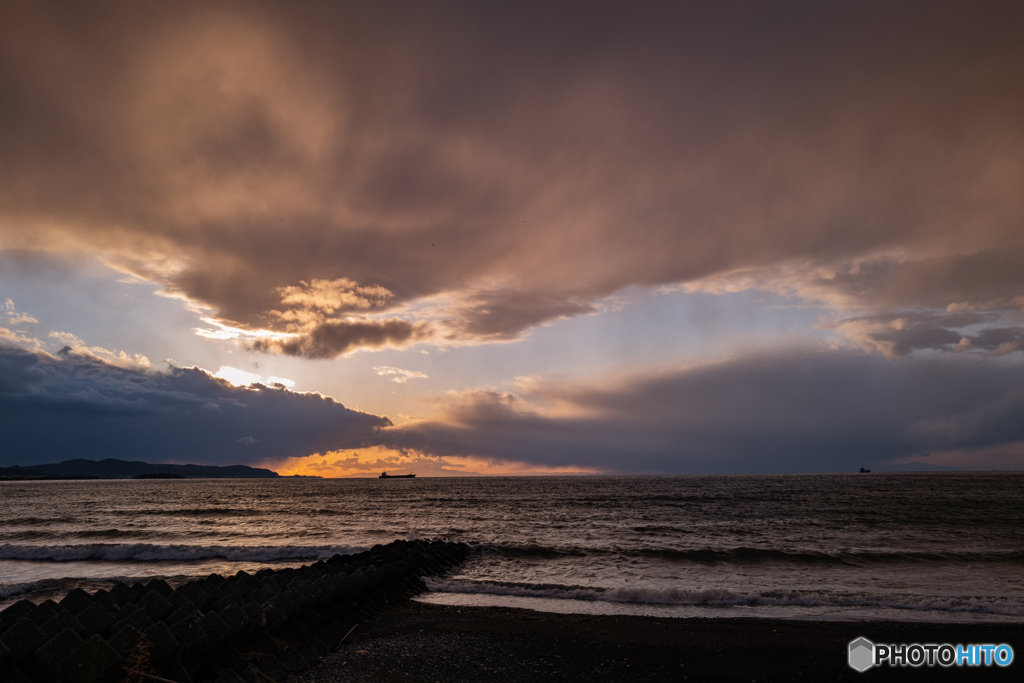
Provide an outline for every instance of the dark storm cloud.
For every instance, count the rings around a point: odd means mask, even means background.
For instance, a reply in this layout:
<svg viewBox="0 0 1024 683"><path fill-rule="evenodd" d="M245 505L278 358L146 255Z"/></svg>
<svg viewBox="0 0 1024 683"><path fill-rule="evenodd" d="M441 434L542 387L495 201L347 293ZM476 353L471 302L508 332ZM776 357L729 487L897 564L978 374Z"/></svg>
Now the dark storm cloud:
<svg viewBox="0 0 1024 683"><path fill-rule="evenodd" d="M1024 287L1024 250L1010 248L1002 250L985 250L972 254L940 256L893 254L857 258L831 264L809 263L776 265L731 272L685 285L684 289L719 293L757 287L799 297L836 310L837 314L816 326L837 331L864 349L894 358L920 349L964 350L983 349L999 354L1021 350L1010 343L1023 335Z"/></svg>
<svg viewBox="0 0 1024 683"><path fill-rule="evenodd" d="M558 297L538 293L506 290L502 291L482 291L469 296L458 309L458 316L449 322L449 336L454 339L508 340L516 338L524 330L552 320L595 312L596 307L585 301L575 300L569 296Z"/></svg>
<svg viewBox="0 0 1024 683"><path fill-rule="evenodd" d="M890 358L900 357L917 350L953 350L958 351L981 350L991 351L1024 335L1024 329L998 326L1004 322L1004 317L994 312L948 312L908 311L847 318L824 323L819 327L839 331L863 349L881 354Z"/></svg>
<svg viewBox="0 0 1024 683"><path fill-rule="evenodd" d="M1001 351L1004 353L1022 348L1021 342L1024 341L1024 330L1012 327L1010 328L993 328L987 329L975 336L969 338L973 347L987 350L992 354Z"/></svg>
<svg viewBox="0 0 1024 683"><path fill-rule="evenodd" d="M455 303L432 316L465 340L513 338L524 328L590 310L591 301L626 286L690 282L739 270L801 265L807 276L786 281L800 296L837 288L889 308L1010 302L1022 295L1018 255L1024 250L1024 91L1019 87L1024 9L1019 3L904 2L556 3L238 2L208 3L6 3L0 11L0 247L98 250L108 261L215 309L224 322L286 332L280 290L317 279L381 287L392 293L382 310L449 295ZM821 268L849 272L855 260L867 275L875 262L894 271L868 283L818 282ZM517 291L516 301L465 307L456 303L500 291ZM293 346L298 354L334 354L311 341Z"/></svg>
<svg viewBox="0 0 1024 683"><path fill-rule="evenodd" d="M1024 385L1016 387L996 399L954 414L927 419L915 425L914 434L924 443L948 450L952 444L954 448L976 449L1015 443L1024 440Z"/></svg>
<svg viewBox="0 0 1024 683"><path fill-rule="evenodd" d="M404 320L393 319L389 320L347 321L327 321L317 324L294 338L260 338L251 344L252 349L259 352L281 353L316 360L336 358L357 348L380 348L386 346L400 347L417 340L428 338L432 332L428 324L414 324Z"/></svg>
<svg viewBox="0 0 1024 683"><path fill-rule="evenodd" d="M629 381L611 389L550 387L536 388L535 399L556 407L552 413L541 413L517 396L489 391L472 392L449 408L443 419L387 429L385 444L437 456L470 456L551 466L595 467L627 472L708 472L851 471L861 464L914 455L1016 442L1024 439L1024 364L994 364L978 357L915 358L896 362L852 352L805 351L752 357Z"/></svg>
<svg viewBox="0 0 1024 683"><path fill-rule="evenodd" d="M327 396L294 393L280 386L235 387L196 368L172 368L165 372L147 372L123 368L65 351L59 359L5 346L0 348L0 465L44 463L79 457L90 459L117 458L155 462L218 464L254 463L347 447L361 447L379 440L379 429L391 425L389 419L348 409Z"/></svg>
<svg viewBox="0 0 1024 683"><path fill-rule="evenodd" d="M879 258L836 273L831 277L808 279L808 286L867 305L886 306L909 306L957 310L986 309L1022 309L1024 300L1014 301L1017 296L1024 296L1024 249L989 249L977 253L939 256L919 256L912 259Z"/></svg>

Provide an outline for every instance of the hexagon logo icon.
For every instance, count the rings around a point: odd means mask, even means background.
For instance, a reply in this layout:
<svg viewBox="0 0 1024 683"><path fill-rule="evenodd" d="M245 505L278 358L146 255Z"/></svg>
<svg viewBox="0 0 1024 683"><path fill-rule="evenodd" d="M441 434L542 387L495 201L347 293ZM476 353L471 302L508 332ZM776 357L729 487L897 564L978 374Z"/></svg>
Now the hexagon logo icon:
<svg viewBox="0 0 1024 683"><path fill-rule="evenodd" d="M848 662L850 667L859 672L863 672L873 666L874 654L874 644L865 638L861 637L849 642L848 651Z"/></svg>

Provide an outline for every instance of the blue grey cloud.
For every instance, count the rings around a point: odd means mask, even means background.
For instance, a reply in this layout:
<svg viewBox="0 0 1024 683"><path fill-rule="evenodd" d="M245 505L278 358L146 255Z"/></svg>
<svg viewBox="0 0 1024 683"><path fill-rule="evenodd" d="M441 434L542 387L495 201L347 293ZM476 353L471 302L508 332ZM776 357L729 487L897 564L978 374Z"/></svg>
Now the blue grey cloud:
<svg viewBox="0 0 1024 683"><path fill-rule="evenodd" d="M855 470L859 465L939 451L981 448L1024 440L1024 364L1005 359L999 362L976 356L932 356L891 360L858 352L797 350L773 355L765 354L633 380L612 388L540 386L530 401L559 405L559 412L546 415L518 396L490 391L471 392L449 407L443 419L385 430L387 444L439 456L472 456L553 466L597 467L626 472L766 472Z"/></svg>
<svg viewBox="0 0 1024 683"><path fill-rule="evenodd" d="M0 346L0 466L27 465L77 458L97 459L114 458L145 461L208 464L246 464L311 454L349 446L361 447L377 442L380 429L392 423L386 418L349 409L328 396L293 392L279 385L236 387L197 368L171 368L163 373L124 368L67 352L55 358L8 346Z"/></svg>

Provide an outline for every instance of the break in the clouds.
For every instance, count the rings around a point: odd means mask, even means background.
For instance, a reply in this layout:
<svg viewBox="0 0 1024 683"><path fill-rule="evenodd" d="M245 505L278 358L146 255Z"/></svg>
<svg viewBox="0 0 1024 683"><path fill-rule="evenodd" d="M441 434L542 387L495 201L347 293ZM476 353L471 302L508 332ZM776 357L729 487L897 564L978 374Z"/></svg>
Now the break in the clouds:
<svg viewBox="0 0 1024 683"><path fill-rule="evenodd" d="M1024 11L1019 3L885 2L582 3L350 2L263 3L240 1L156 6L106 2L80 4L8 3L0 12L0 208L0 247L30 249L84 249L211 312L211 320L234 329L275 333L252 344L256 350L315 359L336 358L357 349L512 340L540 324L593 311L597 301L627 286L755 286L900 317L909 308L1019 311L1024 240L1024 91L1019 87ZM878 339L878 349L896 354L916 341ZM935 348L944 322L922 337ZM855 340L869 337L859 326L847 326Z"/></svg>
<svg viewBox="0 0 1024 683"><path fill-rule="evenodd" d="M198 368L173 368L160 372L120 366L67 349L56 356L0 345L0 465L28 465L77 458L95 459L116 458L154 462L221 464L255 463L377 443L380 430L392 423L386 418L348 409L328 396L292 392L282 385L235 386Z"/></svg>
<svg viewBox="0 0 1024 683"><path fill-rule="evenodd" d="M857 352L802 349L791 352L755 355L651 376L630 377L611 386L571 386L530 382L527 396L479 389L453 397L437 419L386 429L385 446L435 457L470 457L502 463L514 462L551 467L572 467L624 472L712 472L853 471L862 464L873 466L912 461L945 466L944 453L1008 447L1017 454L997 465L1024 465L1024 367L1014 363L994 364L980 356L936 357L896 361ZM992 465L977 459L974 466Z"/></svg>

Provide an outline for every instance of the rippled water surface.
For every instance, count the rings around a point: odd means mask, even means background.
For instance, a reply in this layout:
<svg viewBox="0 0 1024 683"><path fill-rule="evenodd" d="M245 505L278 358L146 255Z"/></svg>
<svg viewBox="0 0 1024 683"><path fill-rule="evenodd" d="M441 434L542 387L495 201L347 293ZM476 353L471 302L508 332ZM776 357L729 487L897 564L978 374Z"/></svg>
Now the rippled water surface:
<svg viewBox="0 0 1024 683"><path fill-rule="evenodd" d="M41 599L79 584L90 590L122 577L159 576L175 582L214 572L225 574L272 564L299 564L408 537L448 538L473 544L471 559L456 573L432 582L424 600L448 604L498 604L556 611L638 613L684 616L751 616L1011 621L1024 620L1024 475L1014 473L903 474L401 479L393 480L232 480L0 482L0 605L25 597Z"/></svg>

